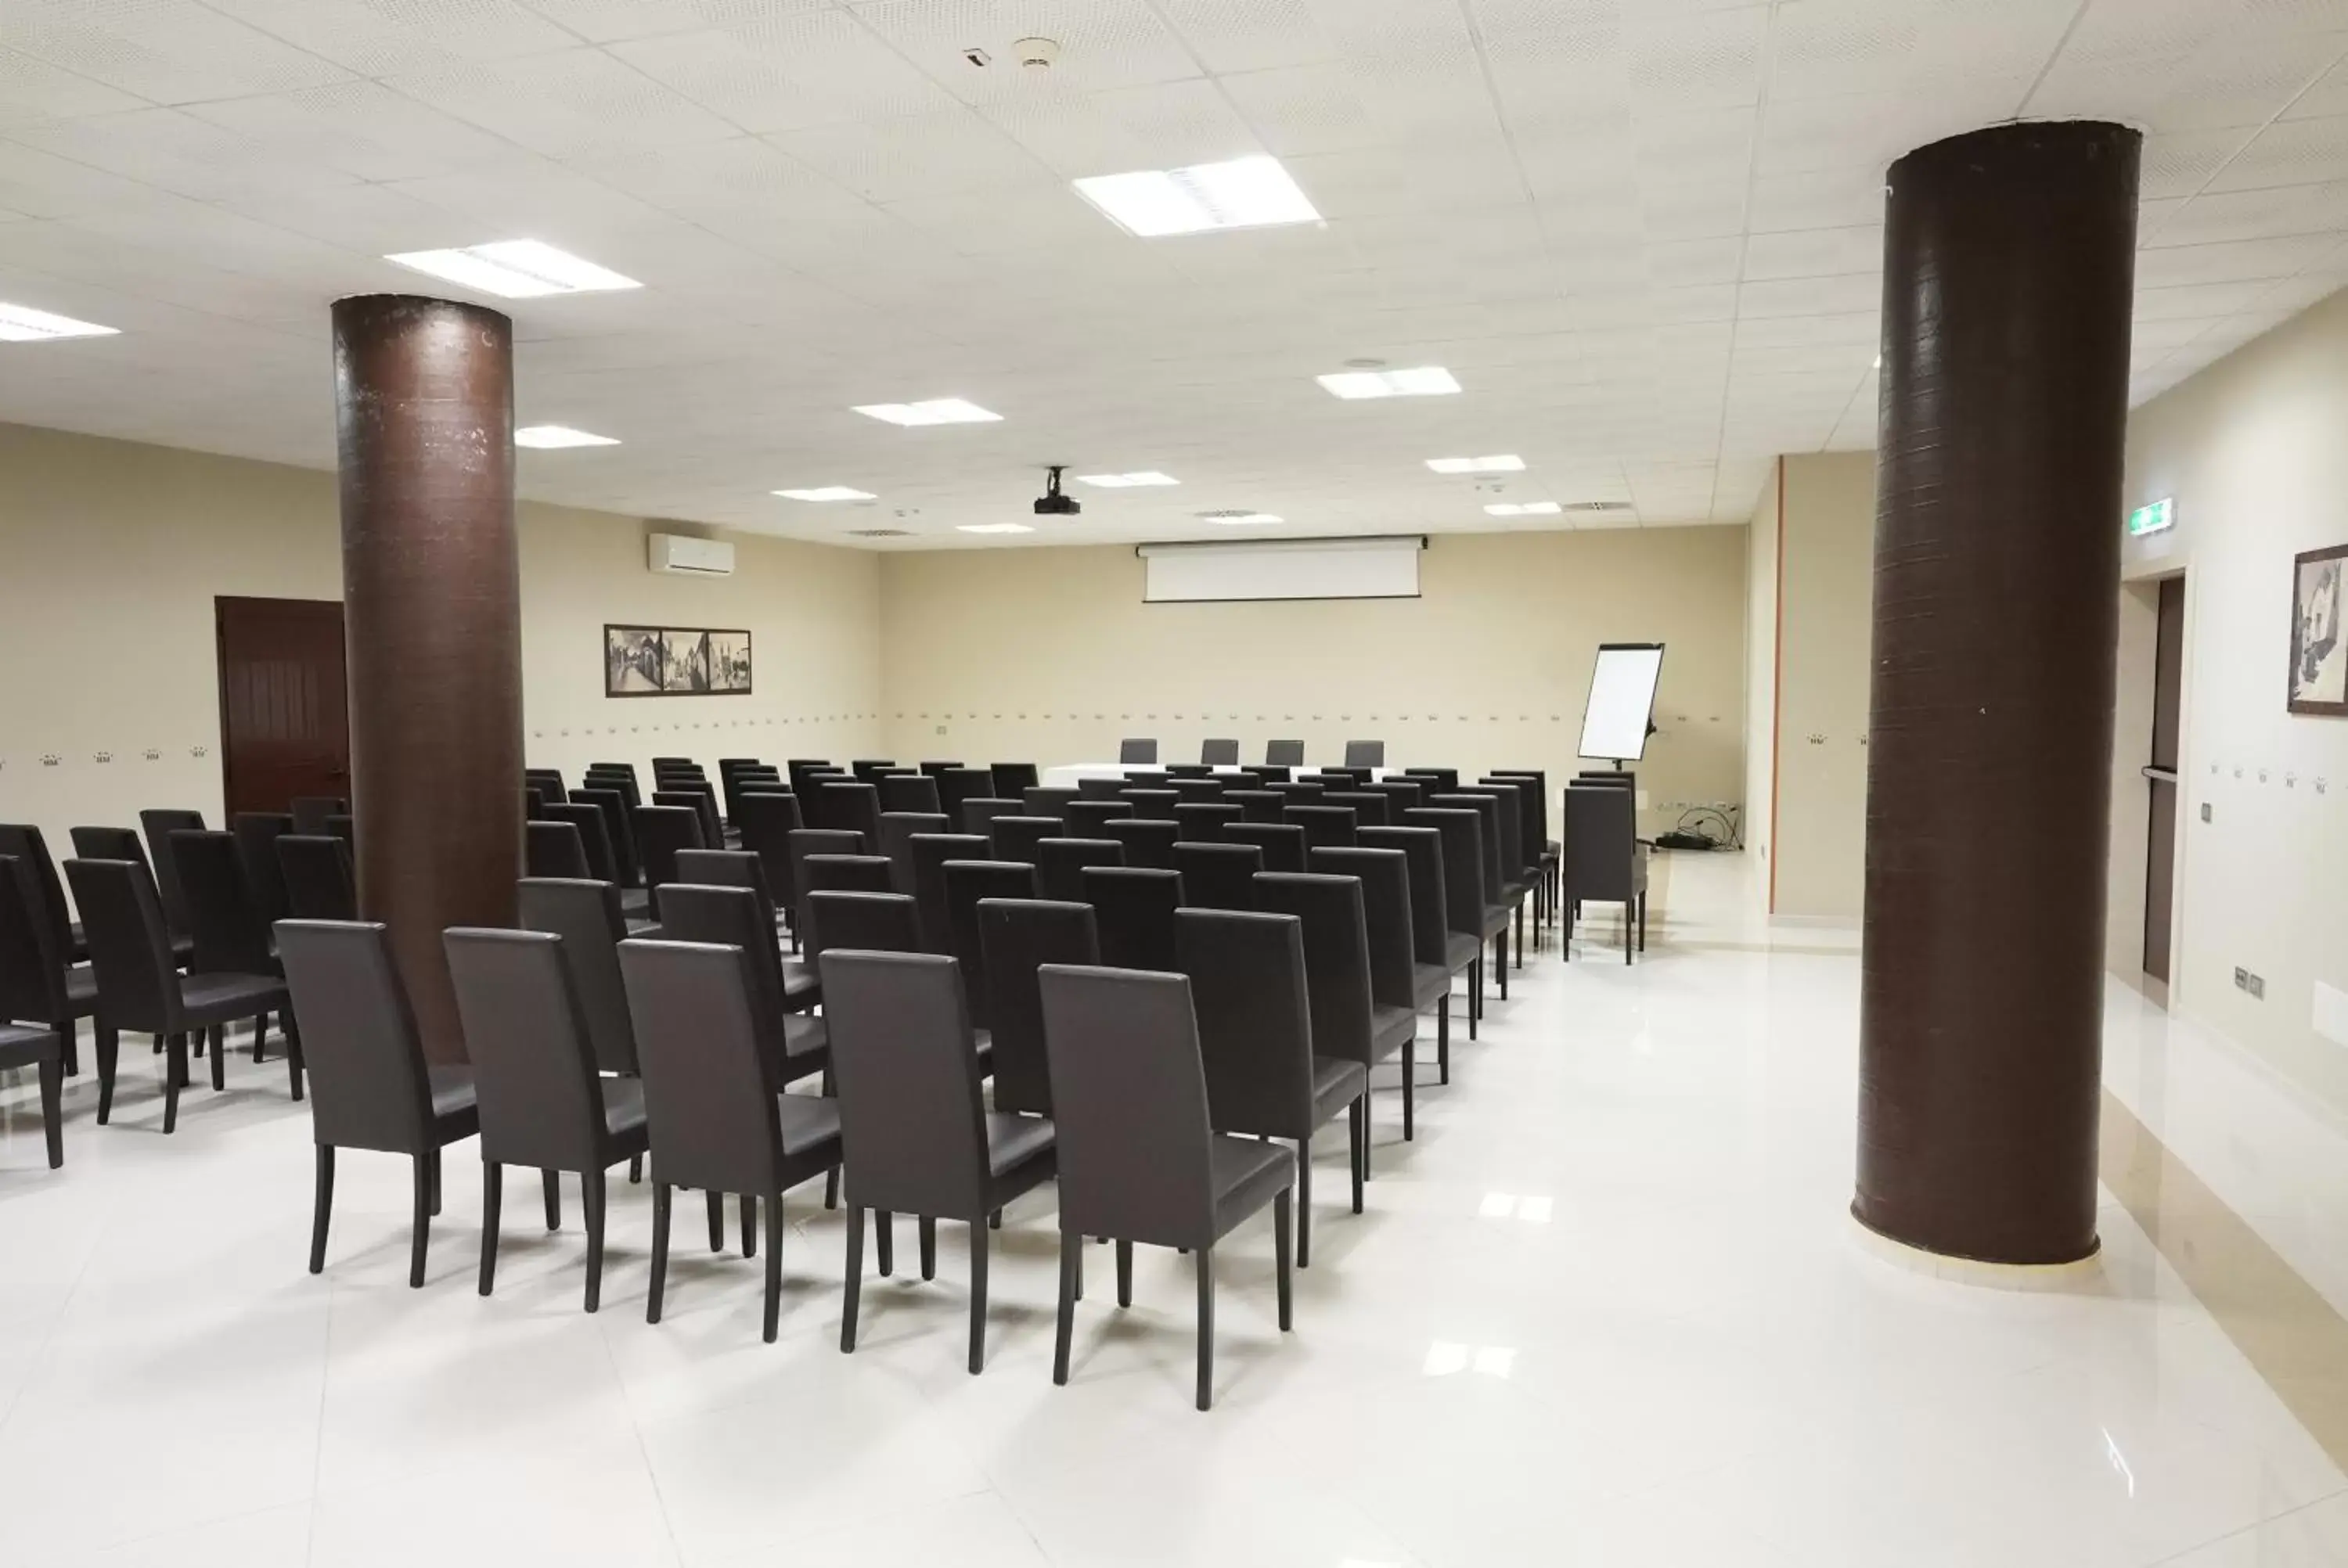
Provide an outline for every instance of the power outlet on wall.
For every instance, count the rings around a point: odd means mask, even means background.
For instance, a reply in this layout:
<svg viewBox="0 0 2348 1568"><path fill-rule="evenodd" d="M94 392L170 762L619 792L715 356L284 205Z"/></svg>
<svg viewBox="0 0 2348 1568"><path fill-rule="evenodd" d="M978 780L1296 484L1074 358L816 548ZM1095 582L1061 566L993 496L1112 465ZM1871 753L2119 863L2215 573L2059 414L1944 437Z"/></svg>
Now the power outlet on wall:
<svg viewBox="0 0 2348 1568"><path fill-rule="evenodd" d="M2241 989L2255 999L2263 1000L2265 992L2265 982L2263 978L2238 966L2234 972L2234 982L2238 989Z"/></svg>

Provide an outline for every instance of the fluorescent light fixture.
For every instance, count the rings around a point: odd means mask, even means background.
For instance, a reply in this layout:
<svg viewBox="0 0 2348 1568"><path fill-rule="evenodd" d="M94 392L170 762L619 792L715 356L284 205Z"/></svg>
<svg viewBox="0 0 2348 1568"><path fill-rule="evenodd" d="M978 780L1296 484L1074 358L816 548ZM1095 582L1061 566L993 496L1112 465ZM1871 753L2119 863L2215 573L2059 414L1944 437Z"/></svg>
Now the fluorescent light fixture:
<svg viewBox="0 0 2348 1568"><path fill-rule="evenodd" d="M1521 457L1514 455L1489 455L1481 456L1443 457L1426 460L1426 466L1439 474L1467 474L1522 471L1526 466Z"/></svg>
<svg viewBox="0 0 2348 1568"><path fill-rule="evenodd" d="M547 425L522 427L515 430L513 439L516 446L531 448L545 449L617 446L617 439L561 425Z"/></svg>
<svg viewBox="0 0 2348 1568"><path fill-rule="evenodd" d="M1561 513L1561 505L1553 501L1540 501L1525 503L1507 503L1488 504L1483 508L1487 514L1498 517L1535 516L1552 516Z"/></svg>
<svg viewBox="0 0 2348 1568"><path fill-rule="evenodd" d="M1074 182L1076 191L1130 233L1143 238L1221 230L1318 221L1320 215L1276 158L1257 156L1169 170L1148 170L1080 179Z"/></svg>
<svg viewBox="0 0 2348 1568"><path fill-rule="evenodd" d="M1031 526L1014 522L1000 522L988 524L958 526L958 531L976 535L1012 535L1031 533L1035 531Z"/></svg>
<svg viewBox="0 0 2348 1568"><path fill-rule="evenodd" d="M870 500L876 498L872 494L849 487L834 485L809 488L780 489L771 492L778 497L805 502L832 502Z"/></svg>
<svg viewBox="0 0 2348 1568"><path fill-rule="evenodd" d="M961 398L942 398L911 403L855 406L854 411L880 420L907 427L1001 421L1002 416Z"/></svg>
<svg viewBox="0 0 2348 1568"><path fill-rule="evenodd" d="M525 240L492 242L454 249L389 254L387 261L465 286L508 298L632 289L643 286L637 282L541 242Z"/></svg>
<svg viewBox="0 0 2348 1568"><path fill-rule="evenodd" d="M1077 476L1079 482L1101 487L1133 487L1174 486L1179 482L1171 477L1157 471L1141 471L1133 473Z"/></svg>
<svg viewBox="0 0 2348 1568"><path fill-rule="evenodd" d="M82 321L0 301L0 342L34 342L86 336L118 335L118 329Z"/></svg>
<svg viewBox="0 0 2348 1568"><path fill-rule="evenodd" d="M1448 370L1436 365L1408 369L1354 371L1319 375L1316 379L1323 387L1341 399L1356 400L1393 397L1454 395L1461 392L1461 386Z"/></svg>
<svg viewBox="0 0 2348 1568"><path fill-rule="evenodd" d="M1214 521L1228 526L1281 525L1284 518L1275 515L1255 512L1251 512L1215 518Z"/></svg>

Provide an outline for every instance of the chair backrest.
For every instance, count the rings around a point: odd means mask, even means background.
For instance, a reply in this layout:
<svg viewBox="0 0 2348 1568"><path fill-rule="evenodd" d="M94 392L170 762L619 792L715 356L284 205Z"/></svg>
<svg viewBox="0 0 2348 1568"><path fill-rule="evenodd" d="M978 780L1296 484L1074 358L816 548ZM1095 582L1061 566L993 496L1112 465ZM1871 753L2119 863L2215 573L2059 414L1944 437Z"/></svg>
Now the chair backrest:
<svg viewBox="0 0 2348 1568"><path fill-rule="evenodd" d="M807 782L813 774L838 771L828 759L796 758L787 760L785 769L791 786L791 792L803 797L810 793L811 787Z"/></svg>
<svg viewBox="0 0 2348 1568"><path fill-rule="evenodd" d="M845 891L873 893L894 893L894 866L884 856L818 854L806 856L800 867L804 881L802 898L810 898L818 893Z"/></svg>
<svg viewBox="0 0 2348 1568"><path fill-rule="evenodd" d="M173 861L187 905L193 948L190 968L197 972L262 974L273 972L269 927L252 891L245 856L232 834L186 830L170 833L165 852Z"/></svg>
<svg viewBox="0 0 2348 1568"><path fill-rule="evenodd" d="M1285 804L1315 804L1326 788L1326 784L1319 778L1268 782L1263 787L1282 796Z"/></svg>
<svg viewBox="0 0 2348 1568"><path fill-rule="evenodd" d="M993 1102L996 1110L1051 1115L1053 1110L1037 970L1044 964L1095 965L1099 961L1095 910L1089 904L1056 899L986 898L977 904L981 949L988 979L992 1048Z"/></svg>
<svg viewBox="0 0 2348 1568"><path fill-rule="evenodd" d="M1066 833L1073 837L1099 838L1107 836L1103 830L1108 822L1135 816L1134 809L1130 803L1113 799L1081 798L1063 807L1062 817Z"/></svg>
<svg viewBox="0 0 2348 1568"><path fill-rule="evenodd" d="M973 799L994 798L994 783L991 769L955 766L945 770L937 775L942 809L959 827L964 820L963 803Z"/></svg>
<svg viewBox="0 0 2348 1568"><path fill-rule="evenodd" d="M1357 836L1364 850L1392 850L1405 855L1413 957L1417 963L1446 968L1447 924L1445 891L1442 835L1438 830L1422 825L1362 829Z"/></svg>
<svg viewBox="0 0 2348 1568"><path fill-rule="evenodd" d="M386 927L379 923L287 920L279 923L276 933L293 1008L300 1022L314 1141L322 1144L417 1154L431 1148L429 1076L407 994L393 961Z"/></svg>
<svg viewBox="0 0 2348 1568"><path fill-rule="evenodd" d="M643 874L631 822L631 809L624 794L616 789L599 787L591 780L588 784L572 794L572 802L592 806L601 812L613 853L616 880L625 888L642 885Z"/></svg>
<svg viewBox="0 0 2348 1568"><path fill-rule="evenodd" d="M140 811L139 818L147 846L149 860L171 931L184 935L189 929L185 903L177 877L177 867L167 852L170 833L183 830L202 831L205 823L200 812L178 809L158 808Z"/></svg>
<svg viewBox="0 0 2348 1568"><path fill-rule="evenodd" d="M1302 920L1314 1049L1320 1055L1373 1062L1373 993L1363 892L1359 879L1347 876L1266 873L1256 885L1259 910L1296 915Z"/></svg>
<svg viewBox="0 0 2348 1568"><path fill-rule="evenodd" d="M1174 779L1191 778L1211 778L1215 776L1214 765L1201 762L1195 764L1173 763L1165 764L1162 770Z"/></svg>
<svg viewBox="0 0 2348 1568"><path fill-rule="evenodd" d="M867 783L898 771L900 764L893 759L865 758L850 760L850 772L857 780Z"/></svg>
<svg viewBox="0 0 2348 1568"><path fill-rule="evenodd" d="M808 928L803 934L804 952L811 958L832 948L911 952L922 951L918 915L913 898L901 894L850 891L818 891L808 896Z"/></svg>
<svg viewBox="0 0 2348 1568"><path fill-rule="evenodd" d="M996 816L990 821L989 834L994 857L1000 860L1035 862L1035 845L1047 839L1064 835L1064 823L1059 817L1020 815Z"/></svg>
<svg viewBox="0 0 2348 1568"><path fill-rule="evenodd" d="M50 941L38 886L26 861L14 856L0 856L0 1024L11 1020L63 1023L71 1009L66 992L64 958Z"/></svg>
<svg viewBox="0 0 2348 1568"><path fill-rule="evenodd" d="M1407 779L1391 775L1385 780L1362 785L1355 794L1378 795L1386 801L1385 825L1399 824L1401 812L1417 806L1427 791L1425 787L1426 781ZM1366 815L1363 820L1364 825L1372 825Z"/></svg>
<svg viewBox="0 0 2348 1568"><path fill-rule="evenodd" d="M1494 770L1483 782L1517 784L1521 814L1520 835L1523 852L1529 866L1537 868L1546 852L1549 829L1545 776L1543 770Z"/></svg>
<svg viewBox="0 0 2348 1568"><path fill-rule="evenodd" d="M1264 871L1303 871L1306 846L1305 830L1300 825L1289 822L1262 823L1244 821L1225 825L1224 836L1228 843L1254 846L1262 853Z"/></svg>
<svg viewBox="0 0 2348 1568"><path fill-rule="evenodd" d="M72 827L68 832L74 857L85 859L118 859L147 864L147 857L137 833L132 829L95 825Z"/></svg>
<svg viewBox="0 0 2348 1568"><path fill-rule="evenodd" d="M1262 847L1251 844L1181 842L1175 846L1176 867L1181 876L1186 907L1241 910L1254 909L1253 876L1264 868Z"/></svg>
<svg viewBox="0 0 2348 1568"><path fill-rule="evenodd" d="M776 1091L762 1054L761 1007L748 957L736 946L632 938L620 944L619 956L642 1069L652 1163L660 1182L717 1192L772 1194L779 1178L782 1157Z"/></svg>
<svg viewBox="0 0 2348 1568"><path fill-rule="evenodd" d="M1383 741L1348 741L1344 749L1344 761L1348 767L1381 767L1385 764L1385 749Z"/></svg>
<svg viewBox="0 0 2348 1568"><path fill-rule="evenodd" d="M1349 808L1354 813L1356 827L1385 825L1390 821L1388 799L1385 794L1361 788L1352 790L1325 792L1320 800L1327 805Z"/></svg>
<svg viewBox="0 0 2348 1568"><path fill-rule="evenodd" d="M636 1050L617 958L617 946L627 935L618 886L604 881L525 878L517 883L519 927L561 938L560 951L586 1025L596 1064L604 1071L629 1074L638 1071Z"/></svg>
<svg viewBox="0 0 2348 1568"><path fill-rule="evenodd" d="M1123 845L1116 839L1059 836L1042 839L1033 848L1040 891L1045 899L1081 902L1083 895L1082 872L1092 866L1120 866L1125 864Z"/></svg>
<svg viewBox="0 0 2348 1568"><path fill-rule="evenodd" d="M1121 741L1118 761L1123 764L1155 764L1159 759L1158 742L1150 738L1128 738Z"/></svg>
<svg viewBox="0 0 2348 1568"><path fill-rule="evenodd" d="M1210 738L1202 742L1200 758L1202 764L1212 765L1236 765L1239 762L1239 743L1237 739L1226 738Z"/></svg>
<svg viewBox="0 0 2348 1568"><path fill-rule="evenodd" d="M286 834L277 838L276 846L292 916L298 918L354 921L357 917L355 875L350 847L342 838L330 834ZM542 827L565 828L563 825L530 824L532 833Z"/></svg>
<svg viewBox="0 0 2348 1568"><path fill-rule="evenodd" d="M1325 791L1355 791L1375 779L1377 770L1372 767L1346 765L1343 766L1323 766L1315 776Z"/></svg>
<svg viewBox="0 0 2348 1568"><path fill-rule="evenodd" d="M863 837L862 853L877 853L880 848L880 818L881 808L878 789L870 783L826 782L818 786L809 806L812 826L855 832Z"/></svg>
<svg viewBox="0 0 2348 1568"><path fill-rule="evenodd" d="M1448 931L1482 939L1484 899L1480 815L1469 809L1419 807L1404 813L1405 826L1436 829L1441 835L1443 884L1445 890L1445 919Z"/></svg>
<svg viewBox="0 0 2348 1568"><path fill-rule="evenodd" d="M789 835L804 826L796 794L752 791L744 793L739 802L739 822L742 847L760 856L771 891L778 903L797 907L797 885L789 853Z"/></svg>
<svg viewBox="0 0 2348 1568"><path fill-rule="evenodd" d="M230 826L243 860L252 897L266 925L286 917L291 909L274 843L277 837L294 830L291 813L248 812L234 815Z"/></svg>
<svg viewBox="0 0 2348 1568"><path fill-rule="evenodd" d="M963 765L959 760L948 759L934 759L922 761L918 765L918 770L922 775L936 778L941 777L945 772Z"/></svg>
<svg viewBox="0 0 2348 1568"><path fill-rule="evenodd" d="M1213 803L1185 802L1175 806L1174 815L1180 835L1180 842L1208 844L1223 842L1225 827L1242 819L1245 813L1241 805L1218 801Z"/></svg>
<svg viewBox="0 0 2348 1568"><path fill-rule="evenodd" d="M961 803L959 825L961 831L980 835L991 835L991 825L997 817L1020 815L1021 804L1015 799L986 795L967 798Z"/></svg>
<svg viewBox="0 0 2348 1568"><path fill-rule="evenodd" d="M68 951L71 923L63 884L39 827L27 824L0 825L0 853L26 862L39 891L41 915L49 927L52 945L62 954Z"/></svg>
<svg viewBox="0 0 2348 1568"><path fill-rule="evenodd" d="M1498 806L1498 819L1493 825L1500 851L1500 862L1504 876L1512 880L1529 880L1533 864L1525 857L1523 788L1513 781L1484 781L1471 787L1463 786L1462 793L1493 797Z"/></svg>
<svg viewBox="0 0 2348 1568"><path fill-rule="evenodd" d="M1497 795L1465 790L1430 797L1430 804L1438 809L1472 809L1478 816L1478 845L1482 876L1482 894L1488 906L1500 903L1509 869L1503 858L1500 825L1501 807Z"/></svg>
<svg viewBox="0 0 2348 1568"><path fill-rule="evenodd" d="M755 889L737 886L678 883L675 897L664 890L659 909L662 939L741 948L745 955L757 1017L778 1030L787 1010L779 953L774 936L771 909L763 906ZM644 1052L642 1028L638 1023L638 1051L640 1062Z"/></svg>
<svg viewBox="0 0 2348 1568"><path fill-rule="evenodd" d="M72 859L64 866L83 925L98 995L97 1015L101 1027L159 1034L182 1032L181 993L169 932L148 869L133 862Z"/></svg>
<svg viewBox="0 0 2348 1568"><path fill-rule="evenodd" d="M795 890L795 924L805 921L807 896L811 890L805 864L811 856L850 856L863 853L862 835L851 829L802 828L792 831L788 837L788 856L792 886Z"/></svg>
<svg viewBox="0 0 2348 1568"><path fill-rule="evenodd" d="M1570 784L1563 794L1562 876L1568 899L1592 898L1606 901L1628 899L1634 891L1635 798L1633 792L1607 784Z"/></svg>
<svg viewBox="0 0 2348 1568"><path fill-rule="evenodd" d="M977 1220L983 1217L989 1165L979 1067L956 960L942 956L832 948L820 960L829 1046L836 1081L850 1200L860 1206Z"/></svg>
<svg viewBox="0 0 2348 1568"><path fill-rule="evenodd" d="M1113 968L1169 971L1176 967L1175 913L1183 902L1180 875L1169 867L1090 867L1080 874L1085 901L1094 906L1104 964Z"/></svg>
<svg viewBox="0 0 2348 1568"><path fill-rule="evenodd" d="M644 803L640 786L633 764L597 764L592 765L582 776L582 789L608 789L620 794L627 809L632 811Z"/></svg>
<svg viewBox="0 0 2348 1568"><path fill-rule="evenodd" d="M914 866L916 903L921 923L922 949L935 953L953 952L952 919L943 866L950 860L980 860L988 856L989 840L980 835L941 833L914 835L909 841Z"/></svg>
<svg viewBox="0 0 2348 1568"><path fill-rule="evenodd" d="M951 860L943 863L952 957L959 962L968 1012L975 1027L992 1027L992 998L988 986L977 912L978 902L989 898L1031 899L1036 897L1035 869L1031 863L986 860Z"/></svg>
<svg viewBox="0 0 2348 1568"><path fill-rule="evenodd" d="M1182 976L1054 964L1039 969L1039 987L1051 1071L1060 1225L1065 1235L1109 1236L1150 1245L1200 1248L1217 1239L1209 1100L1189 984Z"/></svg>
<svg viewBox="0 0 2348 1568"><path fill-rule="evenodd" d="M1306 848L1331 846L1350 846L1355 842L1356 816L1351 807L1316 804L1287 806L1283 812L1284 821L1303 828Z"/></svg>
<svg viewBox="0 0 2348 1568"><path fill-rule="evenodd" d="M1289 914L1186 908L1178 920L1179 968L1190 980L1212 1125L1219 1132L1301 1138L1312 1132L1312 1094L1317 1043L1313 1029L1302 922Z"/></svg>
<svg viewBox="0 0 2348 1568"><path fill-rule="evenodd" d="M770 933L777 909L770 885L766 878L763 860L752 852L709 849L680 851L677 856L677 882L707 886L752 889Z"/></svg>
<svg viewBox="0 0 2348 1568"><path fill-rule="evenodd" d="M1293 767L1302 766L1304 762L1304 743L1300 740L1271 740L1266 744L1265 764L1274 766Z"/></svg>
<svg viewBox="0 0 2348 1568"><path fill-rule="evenodd" d="M1023 814L1033 817L1056 818L1064 816L1066 807L1080 798L1079 792L1071 787L1031 785L1021 791Z"/></svg>
<svg viewBox="0 0 2348 1568"><path fill-rule="evenodd" d="M1449 793L1457 789L1460 774L1457 769L1439 767L1414 767L1402 770L1402 777L1427 780L1428 785L1426 794Z"/></svg>
<svg viewBox="0 0 2348 1568"><path fill-rule="evenodd" d="M916 835L946 833L950 824L942 813L888 812L881 814L881 853L891 861L892 890L911 896L917 891L911 841Z"/></svg>
<svg viewBox="0 0 2348 1568"><path fill-rule="evenodd" d="M1128 785L1123 774L1080 775L1076 780L1076 788L1080 799L1107 801L1117 799L1121 791Z"/></svg>
<svg viewBox="0 0 2348 1568"><path fill-rule="evenodd" d="M891 774L878 781L876 785L880 811L885 817L888 814L912 813L930 815L942 814L942 799L936 778L922 774Z"/></svg>
<svg viewBox="0 0 2348 1568"><path fill-rule="evenodd" d="M654 889L677 880L676 856L679 850L708 847L697 810L691 805L657 804L637 808L633 815L633 828L646 886Z"/></svg>
<svg viewBox="0 0 2348 1568"><path fill-rule="evenodd" d="M1407 856L1404 851L1389 848L1316 848L1307 856L1310 872L1338 878L1354 878L1359 885L1371 994L1378 1005L1416 1009L1414 923Z"/></svg>
<svg viewBox="0 0 2348 1568"><path fill-rule="evenodd" d="M1224 805L1239 807L1243 821L1256 823L1280 823L1286 804L1283 796L1276 791L1263 788L1227 789L1223 797Z"/></svg>
<svg viewBox="0 0 2348 1568"><path fill-rule="evenodd" d="M1139 816L1110 820L1100 828L1101 835L1117 841L1122 845L1127 866L1173 870L1173 845L1181 839L1181 826L1169 816L1160 817Z"/></svg>
<svg viewBox="0 0 2348 1568"><path fill-rule="evenodd" d="M599 1169L605 1141L603 1109L591 1034L557 936L533 931L456 927L444 931L443 943L477 1093L481 1157L496 1163L559 1170Z"/></svg>
<svg viewBox="0 0 2348 1568"><path fill-rule="evenodd" d="M315 837L329 835L327 820L330 816L348 814L349 804L343 797L295 796L290 802L291 832ZM559 799L562 795L559 774L553 776L554 795Z"/></svg>
<svg viewBox="0 0 2348 1568"><path fill-rule="evenodd" d="M1024 797L1025 790L1039 786L1039 774L1036 764L1025 762L994 763L989 768L993 780L993 793L999 796L1016 799Z"/></svg>
<svg viewBox="0 0 2348 1568"><path fill-rule="evenodd" d="M525 823L525 875L587 879L591 874L583 842L574 825L562 822L533 820Z"/></svg>
<svg viewBox="0 0 2348 1568"><path fill-rule="evenodd" d="M701 846L716 847L723 845L723 830L714 794L705 784L689 784L675 779L664 782L666 787L656 790L652 798L654 806L689 809L695 816Z"/></svg>

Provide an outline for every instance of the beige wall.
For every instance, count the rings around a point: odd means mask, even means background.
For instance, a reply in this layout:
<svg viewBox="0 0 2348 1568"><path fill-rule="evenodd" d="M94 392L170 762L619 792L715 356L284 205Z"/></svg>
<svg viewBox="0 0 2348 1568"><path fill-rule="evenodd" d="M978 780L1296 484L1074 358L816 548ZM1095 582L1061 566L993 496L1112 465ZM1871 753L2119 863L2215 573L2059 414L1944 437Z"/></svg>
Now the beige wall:
<svg viewBox="0 0 2348 1568"><path fill-rule="evenodd" d="M1309 762L1339 762L1346 738L1384 738L1390 764L1545 768L1554 781L1582 767L1573 754L1595 649L1601 641L1663 641L1667 645L1653 739L1640 774L1650 826L1679 815L1666 802L1736 802L1744 787L1744 530L1701 528L1436 537L1423 558L1418 600L1145 605L1140 562L1129 548L937 552L886 556L881 568L889 752L900 756L1055 763L1114 759L1121 736L1156 736L1166 761L1193 759L1207 736L1239 737L1244 758L1260 760L1268 738L1304 739Z"/></svg>
<svg viewBox="0 0 2348 1568"><path fill-rule="evenodd" d="M1747 529L1746 589L1746 773L1743 836L1746 848L1757 863L1748 884L1766 907L1774 847L1773 802L1775 794L1778 684L1780 498L1783 462L1772 466Z"/></svg>
<svg viewBox="0 0 2348 1568"><path fill-rule="evenodd" d="M2335 296L2188 379L2138 410L2131 420L2126 506L2174 497L2178 523L2169 535L2128 545L2127 573L2137 580L2185 570L2188 621L2178 913L2171 1004L2206 1021L2348 1112L2348 1046L2321 1037L2312 1024L2317 983L2348 989L2348 719L2290 716L2284 704L2292 554L2348 541L2348 293ZM2143 786L2127 776L2142 759L2125 712L2116 771L2122 799ZM2255 1000L2232 986L2238 965L2265 978L2265 1000ZM2132 851L2116 836L2116 863Z"/></svg>
<svg viewBox="0 0 2348 1568"><path fill-rule="evenodd" d="M15 678L0 685L0 819L38 823L61 857L74 824L134 824L142 806L190 806L221 820L213 596L338 599L341 586L335 479L326 473L0 425L0 620L20 653ZM599 757L644 761L656 753L849 754L878 742L878 567L871 554L763 539L737 538L737 575L722 582L672 579L647 572L641 520L524 503L520 511L525 701L529 761L572 770ZM751 628L759 691L744 698L610 700L602 697L602 623L639 619Z"/></svg>

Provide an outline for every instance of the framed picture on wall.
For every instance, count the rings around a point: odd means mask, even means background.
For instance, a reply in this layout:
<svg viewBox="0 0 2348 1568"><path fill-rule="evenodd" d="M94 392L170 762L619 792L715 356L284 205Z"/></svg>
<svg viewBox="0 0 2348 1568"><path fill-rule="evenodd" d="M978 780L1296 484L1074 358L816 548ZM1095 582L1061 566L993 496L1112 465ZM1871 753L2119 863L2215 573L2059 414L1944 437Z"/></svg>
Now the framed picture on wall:
<svg viewBox="0 0 2348 1568"><path fill-rule="evenodd" d="M2343 612L2348 612L2348 589L2343 589L2343 579L2348 579L2348 544L2297 555L2294 565L2288 711L2295 714L2348 716L2348 637Z"/></svg>
<svg viewBox="0 0 2348 1568"><path fill-rule="evenodd" d="M605 624L606 697L750 694L752 689L751 633L746 630Z"/></svg>

